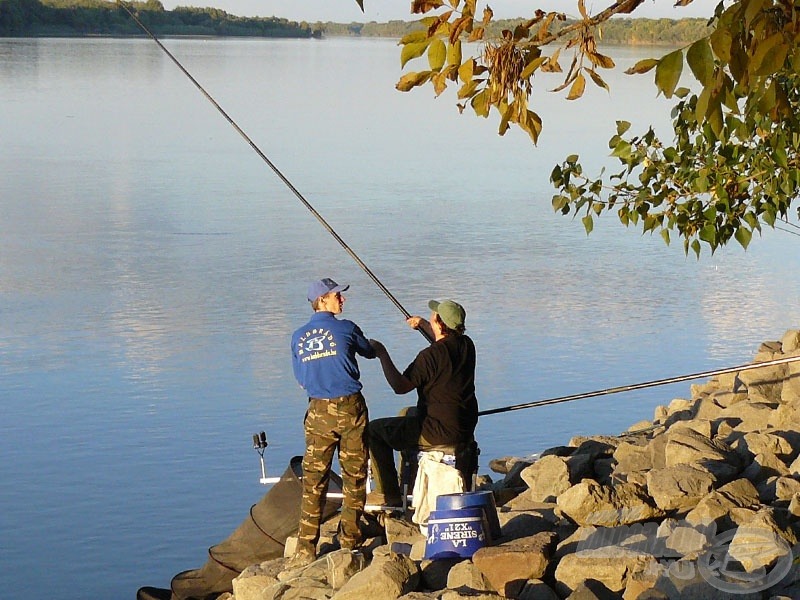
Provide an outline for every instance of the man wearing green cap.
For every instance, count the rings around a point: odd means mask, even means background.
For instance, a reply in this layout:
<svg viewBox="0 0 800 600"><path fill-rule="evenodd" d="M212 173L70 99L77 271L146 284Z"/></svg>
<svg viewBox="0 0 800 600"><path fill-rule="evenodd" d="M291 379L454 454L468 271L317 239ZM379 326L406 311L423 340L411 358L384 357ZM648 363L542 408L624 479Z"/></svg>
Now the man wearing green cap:
<svg viewBox="0 0 800 600"><path fill-rule="evenodd" d="M370 340L380 362L387 381L396 394L405 394L416 388L418 395L417 409L404 416L384 418L371 421L368 427L369 446L376 489L367 497L367 504L398 506L402 503L397 471L394 462L393 450L408 450L438 446L458 446L472 442L478 418L478 409L474 382L476 355L474 343L465 333L465 309L453 300L433 301L428 304L432 312L429 321L417 316L410 317L407 321L412 328L424 330L434 341L430 346L422 350L402 373L397 369L384 345L376 340Z"/></svg>

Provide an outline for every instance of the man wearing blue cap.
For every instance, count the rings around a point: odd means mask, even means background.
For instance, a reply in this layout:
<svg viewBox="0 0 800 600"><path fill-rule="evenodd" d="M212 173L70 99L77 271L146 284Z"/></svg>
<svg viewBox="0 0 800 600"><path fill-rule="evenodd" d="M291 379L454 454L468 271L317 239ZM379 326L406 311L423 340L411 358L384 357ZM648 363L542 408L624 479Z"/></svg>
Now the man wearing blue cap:
<svg viewBox="0 0 800 600"><path fill-rule="evenodd" d="M334 452L338 449L343 481L343 501L339 529L339 541L342 548L356 549L362 541L359 523L365 504L367 469L366 428L368 421L367 407L361 391L360 373L356 358L357 354L369 359L375 358L375 351L358 326L350 320L335 318L342 312L345 299L342 295L350 286L339 285L329 277L310 283L307 296L314 312L308 323L294 332L291 344L295 378L308 394L309 402L304 422L306 449L303 460L303 495L297 549L285 567L297 569L315 560L323 504L328 486Z"/></svg>
<svg viewBox="0 0 800 600"><path fill-rule="evenodd" d="M393 452L441 446L452 446L458 454L472 442L478 419L478 405L475 393L476 350L473 341L464 333L466 313L463 307L452 300L437 301L431 300L428 305L432 312L429 321L417 316L408 317L407 322L413 329L423 329L434 342L422 351L402 373L397 369L384 345L376 340L370 340L381 363L386 380L396 394L404 394L416 389L418 396L417 406L404 416L376 419L369 424L368 434L373 473L375 477L375 490L368 499L369 505L400 506L402 499ZM460 471L461 461L457 455L456 466Z"/></svg>

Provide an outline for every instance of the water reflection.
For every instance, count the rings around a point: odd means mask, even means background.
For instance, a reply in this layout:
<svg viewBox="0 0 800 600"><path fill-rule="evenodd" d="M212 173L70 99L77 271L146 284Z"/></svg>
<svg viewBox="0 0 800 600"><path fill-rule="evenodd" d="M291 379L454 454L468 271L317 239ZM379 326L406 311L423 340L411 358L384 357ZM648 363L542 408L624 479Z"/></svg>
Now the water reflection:
<svg viewBox="0 0 800 600"><path fill-rule="evenodd" d="M205 101L146 40L0 40L1 171L0 186L0 391L6 415L0 423L1 478L16 483L3 491L0 506L9 523L39 522L34 529L13 526L8 535L16 557L0 556L12 577L7 587L26 587L34 597L51 596L71 581L87 596L122 597L144 584L164 586L175 572L204 563L206 547L225 537L262 493L249 436L264 428L270 439L270 469L281 471L291 455L302 452L303 395L292 378L288 336L310 311L304 296L307 282L326 274L351 284L344 316L386 343L399 365L407 364L425 344L388 300ZM479 349L478 395L482 408L493 408L747 362L763 339L775 339L798 322L797 253L788 252L795 239L769 230L746 253L734 246L698 260L604 219L588 238L580 224L551 213L549 172L577 144L589 164L604 164L614 120L636 108L638 127L664 113L648 83L609 78L612 94L593 89L589 102L570 104L550 95L541 99L546 133L535 150L523 135L496 136L496 123L459 115L447 97L434 101L425 90L401 96L392 87L399 74L395 42L338 40L324 42L169 40L169 46L270 156L411 313L426 314L429 298L455 297L468 308L467 326ZM652 415L653 407L688 392L681 386L486 417L479 425L483 465L496 456L539 451L579 434L616 433ZM391 394L375 362L362 361L365 392L373 417L394 414L412 399ZM72 560L114 575L76 580ZM37 436L59 441L57 462L49 444L31 444Z"/></svg>

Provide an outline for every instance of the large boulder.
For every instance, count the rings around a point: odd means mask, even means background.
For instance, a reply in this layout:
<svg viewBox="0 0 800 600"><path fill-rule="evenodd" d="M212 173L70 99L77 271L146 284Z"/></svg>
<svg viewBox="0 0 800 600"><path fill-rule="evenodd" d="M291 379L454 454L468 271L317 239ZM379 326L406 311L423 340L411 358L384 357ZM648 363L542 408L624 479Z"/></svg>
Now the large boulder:
<svg viewBox="0 0 800 600"><path fill-rule="evenodd" d="M516 596L528 579L541 579L547 569L555 544L557 537L554 532L543 532L530 537L518 539L501 545L481 548L475 552L472 558L473 562L495 590L505 596Z"/></svg>
<svg viewBox="0 0 800 600"><path fill-rule="evenodd" d="M575 523L582 526L589 525L611 527L645 521L666 515L663 510L653 505L652 501L642 489L634 484L626 483L615 486L604 486L590 479L585 479L559 496L557 502L559 509Z"/></svg>
<svg viewBox="0 0 800 600"><path fill-rule="evenodd" d="M652 470L647 473L647 486L648 494L654 499L656 506L666 511L679 510L688 510L695 507L701 499L711 492L716 482L716 478L707 470L687 464L679 464L673 466Z"/></svg>

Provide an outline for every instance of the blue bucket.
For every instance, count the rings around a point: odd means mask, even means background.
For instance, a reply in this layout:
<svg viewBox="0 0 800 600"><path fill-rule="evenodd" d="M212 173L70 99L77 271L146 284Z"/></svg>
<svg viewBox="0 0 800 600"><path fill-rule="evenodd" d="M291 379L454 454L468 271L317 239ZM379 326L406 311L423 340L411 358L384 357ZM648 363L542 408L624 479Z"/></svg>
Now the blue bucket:
<svg viewBox="0 0 800 600"><path fill-rule="evenodd" d="M447 494L439 495L436 500L436 510L457 510L467 508L480 508L484 510L485 515L488 525L488 532L491 540L496 540L501 537L501 530L494 497L493 491L479 491Z"/></svg>
<svg viewBox="0 0 800 600"><path fill-rule="evenodd" d="M484 527L485 519L482 508L465 508L457 510L437 510L430 513L427 525L427 538L424 558L432 560L450 558L470 558L479 549L485 546L486 536Z"/></svg>

